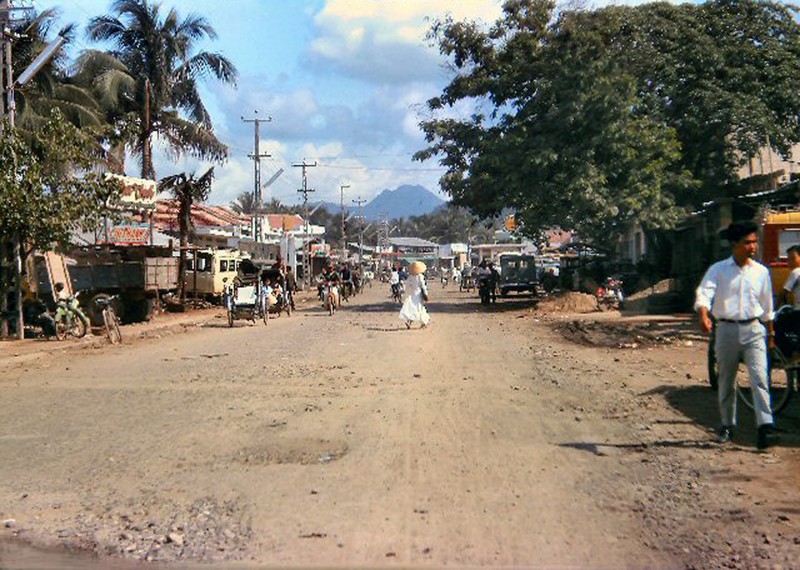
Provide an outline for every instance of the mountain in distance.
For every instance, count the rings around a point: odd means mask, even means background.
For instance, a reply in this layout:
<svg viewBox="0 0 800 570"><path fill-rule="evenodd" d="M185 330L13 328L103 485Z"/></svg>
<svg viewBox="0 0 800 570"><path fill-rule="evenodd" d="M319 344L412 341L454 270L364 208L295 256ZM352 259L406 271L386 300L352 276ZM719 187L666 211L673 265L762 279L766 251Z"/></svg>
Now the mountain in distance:
<svg viewBox="0 0 800 570"><path fill-rule="evenodd" d="M418 185L402 185L393 190L385 189L365 206L364 211L365 217L370 220L377 220L383 212L387 214L389 219L406 218L431 213L446 202L422 186Z"/></svg>
<svg viewBox="0 0 800 570"><path fill-rule="evenodd" d="M364 206L364 218L373 221L379 219L382 213L386 213L389 219L404 218L432 213L446 202L420 185L402 185L393 190L386 189ZM322 201L322 206L330 213L338 214L341 210L341 204L330 201ZM344 205L348 214L358 214L358 207L349 202ZM321 202L315 202L311 207L317 206Z"/></svg>

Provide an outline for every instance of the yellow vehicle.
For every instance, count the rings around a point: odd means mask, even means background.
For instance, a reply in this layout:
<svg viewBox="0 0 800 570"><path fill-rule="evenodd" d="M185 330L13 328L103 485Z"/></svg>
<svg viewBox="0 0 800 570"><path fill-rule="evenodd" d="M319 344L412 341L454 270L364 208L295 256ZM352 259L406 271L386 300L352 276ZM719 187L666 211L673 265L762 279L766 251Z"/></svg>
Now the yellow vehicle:
<svg viewBox="0 0 800 570"><path fill-rule="evenodd" d="M225 280L231 284L237 275L238 266L242 260L251 258L249 254L238 250L226 249L203 249L195 251L187 252L187 268L185 282L186 291L191 295L196 291L197 296L221 299L225 289Z"/></svg>
<svg viewBox="0 0 800 570"><path fill-rule="evenodd" d="M762 221L761 238L761 260L770 270L772 280L773 290L776 294L782 290L790 271L787 262L787 255L786 251L790 246L800 244L800 211L768 212Z"/></svg>

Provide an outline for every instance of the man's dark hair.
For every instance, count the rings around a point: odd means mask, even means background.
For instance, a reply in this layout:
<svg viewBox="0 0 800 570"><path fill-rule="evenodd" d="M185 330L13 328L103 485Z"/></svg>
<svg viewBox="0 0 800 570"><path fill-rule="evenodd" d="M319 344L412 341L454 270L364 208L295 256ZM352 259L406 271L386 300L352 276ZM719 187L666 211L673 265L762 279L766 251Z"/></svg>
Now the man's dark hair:
<svg viewBox="0 0 800 570"><path fill-rule="evenodd" d="M791 254L793 252L798 255L800 255L800 244L795 244L797 245L790 246L787 250L787 255Z"/></svg>
<svg viewBox="0 0 800 570"><path fill-rule="evenodd" d="M740 222L734 222L729 225L728 228L721 233L722 237L732 244L738 243L747 236L758 232L759 228L755 222L751 221L742 221Z"/></svg>

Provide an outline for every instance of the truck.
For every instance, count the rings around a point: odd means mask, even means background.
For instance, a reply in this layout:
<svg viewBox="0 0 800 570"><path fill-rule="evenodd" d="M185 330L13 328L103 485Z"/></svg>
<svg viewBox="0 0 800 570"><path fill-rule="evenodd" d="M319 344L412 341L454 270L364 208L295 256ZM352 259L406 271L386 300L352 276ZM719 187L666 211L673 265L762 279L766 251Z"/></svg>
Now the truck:
<svg viewBox="0 0 800 570"><path fill-rule="evenodd" d="M212 249L200 249L187 252L187 268L185 276L185 290L188 295L205 298L215 301L221 301L226 281L232 282L237 275L237 271L242 260L251 258L248 253L233 249Z"/></svg>
<svg viewBox="0 0 800 570"><path fill-rule="evenodd" d="M504 253L499 255L500 273L500 282L499 287L501 296L506 296L512 291L519 293L527 291L534 295L538 294L538 288L540 280L540 271L536 256L528 254L516 253Z"/></svg>
<svg viewBox="0 0 800 570"><path fill-rule="evenodd" d="M170 247L95 245L72 249L66 256L51 252L35 253L32 274L35 278L28 288L49 305L51 301L53 288L56 282L63 281L69 292L74 292L93 324L99 327L102 323L102 316L97 308L96 299L117 296L114 302L115 310L122 321L128 323L150 320L163 295L176 292L178 279L178 260Z"/></svg>

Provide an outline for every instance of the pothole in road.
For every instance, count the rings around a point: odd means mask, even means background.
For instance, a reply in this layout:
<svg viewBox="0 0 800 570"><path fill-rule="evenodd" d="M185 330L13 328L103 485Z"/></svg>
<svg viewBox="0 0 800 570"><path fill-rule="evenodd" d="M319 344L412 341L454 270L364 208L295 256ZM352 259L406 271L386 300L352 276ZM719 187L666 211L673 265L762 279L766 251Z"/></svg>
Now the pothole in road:
<svg viewBox="0 0 800 570"><path fill-rule="evenodd" d="M349 451L348 447L344 442L319 439L286 439L271 442L263 445L247 447L239 451L234 458L235 461L250 465L297 464L303 465L324 464L339 460Z"/></svg>

